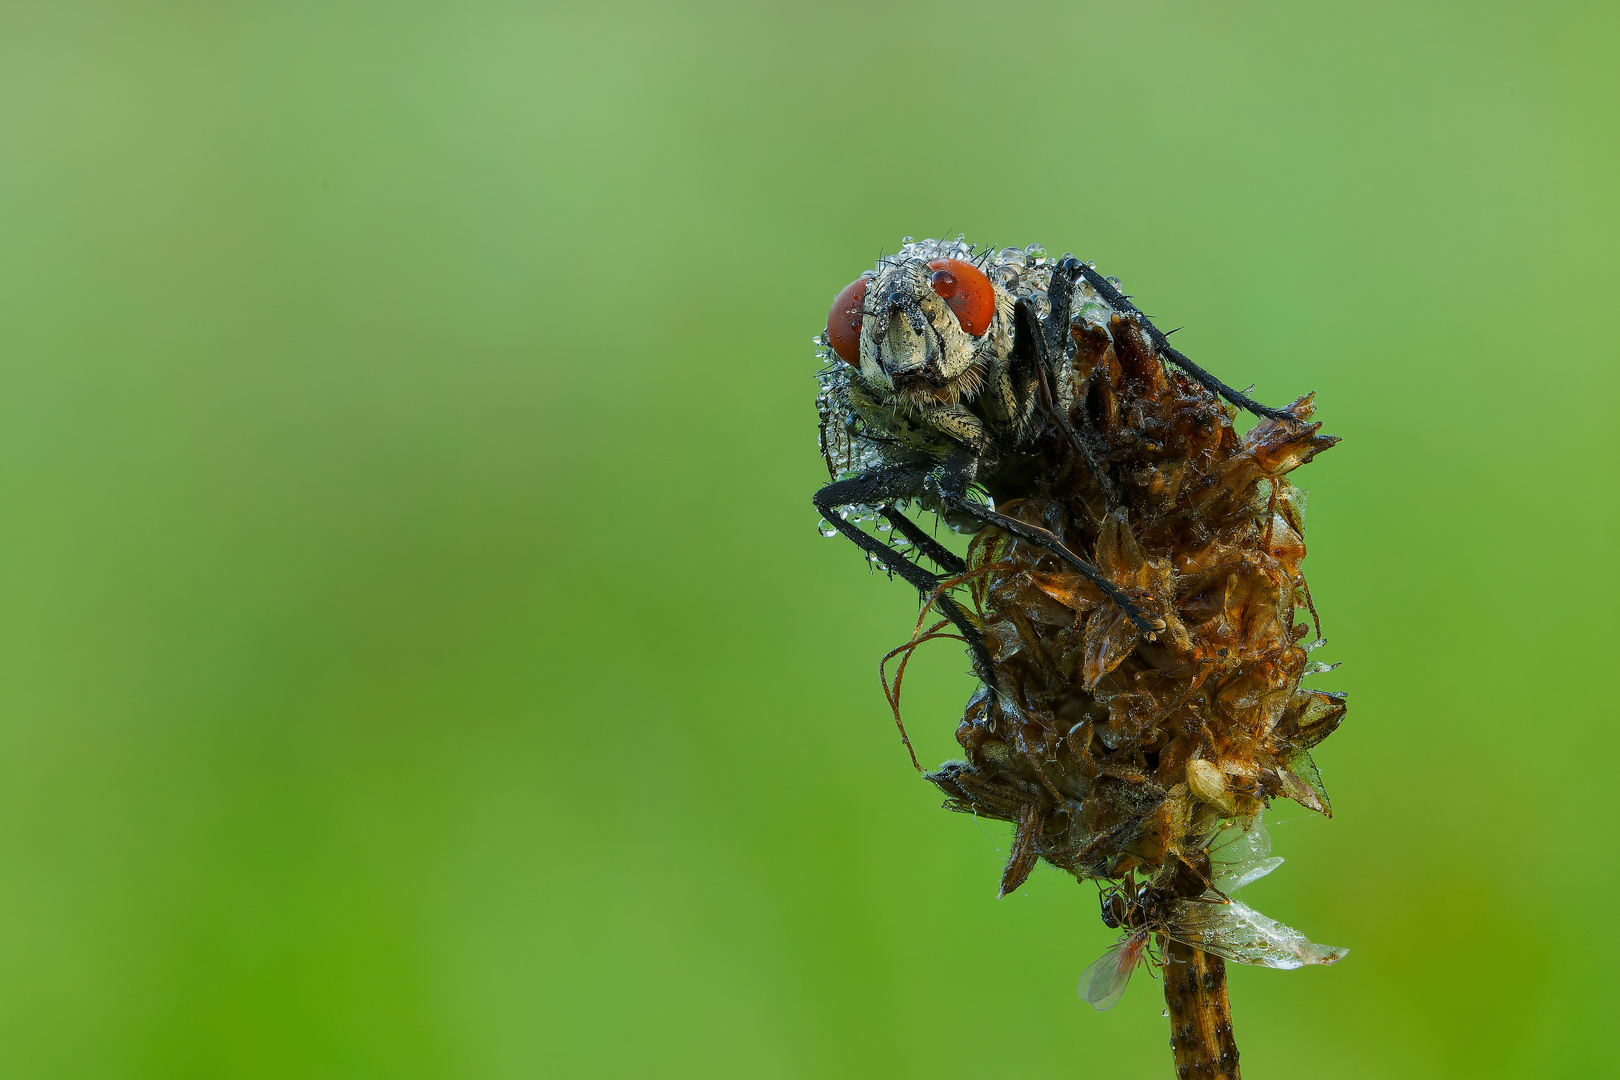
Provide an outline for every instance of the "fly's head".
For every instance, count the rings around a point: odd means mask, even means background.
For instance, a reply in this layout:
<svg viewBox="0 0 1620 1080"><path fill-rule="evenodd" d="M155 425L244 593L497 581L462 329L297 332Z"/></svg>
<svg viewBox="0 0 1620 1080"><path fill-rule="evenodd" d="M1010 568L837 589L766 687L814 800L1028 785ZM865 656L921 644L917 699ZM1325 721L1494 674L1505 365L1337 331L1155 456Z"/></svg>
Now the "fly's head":
<svg viewBox="0 0 1620 1080"><path fill-rule="evenodd" d="M1147 890L1147 885L1138 885L1133 871L1128 871L1121 882L1104 890L1101 895L1102 921L1111 929L1125 928L1134 930L1142 926L1144 921L1144 900Z"/></svg>
<svg viewBox="0 0 1620 1080"><path fill-rule="evenodd" d="M925 407L973 399L984 379L987 365L1010 352L1013 298L974 262L964 258L934 257L920 245L909 245L900 255L882 260L877 269L855 280L838 295L828 316L827 341L836 357L859 371L861 378L889 403Z"/></svg>

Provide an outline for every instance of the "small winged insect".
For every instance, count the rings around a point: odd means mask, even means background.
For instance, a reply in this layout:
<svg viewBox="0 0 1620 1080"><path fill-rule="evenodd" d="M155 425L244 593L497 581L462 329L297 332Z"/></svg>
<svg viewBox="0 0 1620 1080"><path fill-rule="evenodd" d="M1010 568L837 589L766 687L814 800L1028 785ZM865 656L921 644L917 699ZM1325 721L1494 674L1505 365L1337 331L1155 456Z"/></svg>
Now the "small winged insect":
<svg viewBox="0 0 1620 1080"><path fill-rule="evenodd" d="M1211 871L1207 884L1198 872L1182 875L1167 887L1135 883L1133 878L1103 892L1102 915L1105 924L1128 932L1080 975L1077 993L1099 1011L1109 1009L1123 994L1137 965L1149 954L1150 941L1156 934L1234 962L1288 970L1310 964L1331 965L1348 953L1346 949L1312 943L1300 933L1257 912L1229 895L1274 870L1284 860L1269 856L1269 838L1258 819L1246 830L1236 825L1214 840L1207 853ZM1191 883L1204 886L1201 891L1187 896Z"/></svg>

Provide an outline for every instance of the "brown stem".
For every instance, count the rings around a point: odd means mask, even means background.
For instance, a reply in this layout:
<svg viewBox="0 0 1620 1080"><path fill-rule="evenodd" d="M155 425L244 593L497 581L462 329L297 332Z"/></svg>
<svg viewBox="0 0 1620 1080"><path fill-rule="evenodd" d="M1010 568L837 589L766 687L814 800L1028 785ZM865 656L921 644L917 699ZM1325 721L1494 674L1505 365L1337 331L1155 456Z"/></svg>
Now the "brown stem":
<svg viewBox="0 0 1620 1080"><path fill-rule="evenodd" d="M1173 940L1168 943L1167 960L1163 970L1163 982L1171 1029L1177 1080L1240 1080L1237 1049L1234 1042L1223 960Z"/></svg>

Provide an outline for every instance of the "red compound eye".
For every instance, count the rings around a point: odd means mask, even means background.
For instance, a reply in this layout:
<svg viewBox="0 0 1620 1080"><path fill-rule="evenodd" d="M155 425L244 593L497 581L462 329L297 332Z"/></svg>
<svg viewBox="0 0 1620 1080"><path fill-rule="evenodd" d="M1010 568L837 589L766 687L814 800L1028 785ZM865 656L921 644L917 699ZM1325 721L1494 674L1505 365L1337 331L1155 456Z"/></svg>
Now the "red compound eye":
<svg viewBox="0 0 1620 1080"><path fill-rule="evenodd" d="M860 363L860 339L863 306L869 279L862 277L853 282L840 292L834 301L828 316L827 327L828 339L835 353L848 364L858 367Z"/></svg>
<svg viewBox="0 0 1620 1080"><path fill-rule="evenodd" d="M934 271L930 283L934 291L943 298L955 314L962 329L971 336L978 337L986 332L995 314L995 295L993 286L985 274L970 262L956 259L941 259L929 262L929 268Z"/></svg>

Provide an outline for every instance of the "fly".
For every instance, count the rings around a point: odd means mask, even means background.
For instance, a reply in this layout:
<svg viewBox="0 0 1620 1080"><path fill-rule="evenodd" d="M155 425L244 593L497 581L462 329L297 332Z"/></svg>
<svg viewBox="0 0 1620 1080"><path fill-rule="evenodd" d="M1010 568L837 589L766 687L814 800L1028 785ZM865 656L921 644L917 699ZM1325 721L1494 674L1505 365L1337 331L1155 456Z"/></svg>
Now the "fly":
<svg viewBox="0 0 1620 1080"><path fill-rule="evenodd" d="M1309 964L1331 965L1348 953L1346 949L1313 943L1297 931L1265 916L1228 895L1273 871L1284 860L1269 856L1270 840L1258 819L1246 831L1237 825L1221 833L1210 846L1208 857L1212 873L1202 893L1181 896L1173 886L1136 885L1134 877L1103 892L1101 903L1104 924L1129 931L1080 975L1077 992L1097 1010L1107 1010L1121 998L1137 965L1151 956L1151 940L1158 935L1237 963L1289 970Z"/></svg>
<svg viewBox="0 0 1620 1080"><path fill-rule="evenodd" d="M814 495L828 534L839 531L863 550L870 561L905 580L935 602L966 640L979 674L994 696L999 690L980 629L953 597L937 594L943 581L964 571L964 561L925 533L902 509L911 502L936 512L960 532L977 532L991 525L1053 557L1094 586L1150 642L1167 626L1162 614L1172 599L1123 588L1053 532L996 511L996 498L1015 489L1030 466L1031 449L1046 430L1059 430L1113 507L1120 499L1102 441L1076 403L1074 322L1124 319L1137 327L1158 354L1214 395L1263 417L1293 426L1299 419L1291 412L1262 405L1217 379L1174 348L1108 277L1071 255L1053 261L1037 246L978 252L962 241L907 241L898 254L884 258L837 294L818 344L829 367L822 372L820 444L833 480ZM880 519L909 547L944 571L937 574L860 527L859 521Z"/></svg>

